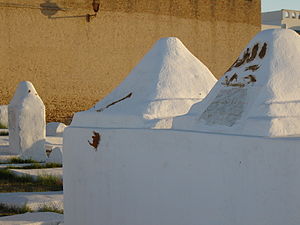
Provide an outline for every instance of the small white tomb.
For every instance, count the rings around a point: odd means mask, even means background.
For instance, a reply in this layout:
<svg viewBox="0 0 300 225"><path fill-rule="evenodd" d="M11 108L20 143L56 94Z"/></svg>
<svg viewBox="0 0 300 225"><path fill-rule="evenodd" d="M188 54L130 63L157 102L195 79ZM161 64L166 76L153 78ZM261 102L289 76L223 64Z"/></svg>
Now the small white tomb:
<svg viewBox="0 0 300 225"><path fill-rule="evenodd" d="M8 128L8 106L6 105L1 105L0 108L0 129L1 127L5 128Z"/></svg>
<svg viewBox="0 0 300 225"><path fill-rule="evenodd" d="M49 154L49 156L46 161L48 163L57 163L62 164L63 160L63 155L62 148L58 147L55 147Z"/></svg>
<svg viewBox="0 0 300 225"><path fill-rule="evenodd" d="M45 146L45 107L42 100L37 93L33 85L29 81L24 81L19 84L15 93L15 94L8 107L9 117L9 133L10 151L15 154L20 154L22 158L27 159L32 159L38 161L43 161L46 159Z"/></svg>
<svg viewBox="0 0 300 225"><path fill-rule="evenodd" d="M63 123L55 122L51 122L46 125L46 136L58 136L62 137L63 135L64 130L67 126Z"/></svg>

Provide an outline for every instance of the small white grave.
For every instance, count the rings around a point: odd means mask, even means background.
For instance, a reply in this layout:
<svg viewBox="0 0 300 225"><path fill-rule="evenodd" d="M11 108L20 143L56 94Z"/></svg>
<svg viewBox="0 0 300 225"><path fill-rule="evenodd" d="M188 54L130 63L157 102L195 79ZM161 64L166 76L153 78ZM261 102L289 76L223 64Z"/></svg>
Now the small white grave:
<svg viewBox="0 0 300 225"><path fill-rule="evenodd" d="M15 154L20 154L22 158L26 159L30 158L37 161L43 161L46 159L45 148L45 107L42 101L31 82L26 81L20 83L17 88L15 94L8 107L9 117L9 135L10 151Z"/></svg>
<svg viewBox="0 0 300 225"><path fill-rule="evenodd" d="M51 122L46 125L46 136L57 136L62 137L63 135L64 130L67 126L63 123L55 122Z"/></svg>
<svg viewBox="0 0 300 225"><path fill-rule="evenodd" d="M8 128L8 106L6 105L1 105L0 108L0 129L1 127L5 128L4 127Z"/></svg>
<svg viewBox="0 0 300 225"><path fill-rule="evenodd" d="M174 119L173 124L173 128L177 129L201 131L216 132L257 136L279 137L286 136L296 136L300 134L300 94L299 90L300 86L300 36L294 31L287 29L277 29L273 30L266 30L258 34L248 45L237 60L217 83L206 98L200 103L194 104L188 114Z"/></svg>
<svg viewBox="0 0 300 225"><path fill-rule="evenodd" d="M62 148L59 147L55 147L50 153L49 151L49 155L46 161L48 163L57 163L62 164L63 160L63 155Z"/></svg>
<svg viewBox="0 0 300 225"><path fill-rule="evenodd" d="M73 127L77 125L81 126L114 127L119 128L123 127L142 128L170 128L172 125L172 117L182 115L188 112L190 108L193 104L202 100L209 92L216 82L215 78L206 66L197 59L182 43L179 39L172 37L159 40L127 77L112 93L95 105L95 107L85 112L76 113L72 123Z"/></svg>
<svg viewBox="0 0 300 225"><path fill-rule="evenodd" d="M1 225L55 225L59 225L63 224L64 216L61 214L50 212L32 212L34 213L29 213L21 214L10 216L6 216L1 218Z"/></svg>

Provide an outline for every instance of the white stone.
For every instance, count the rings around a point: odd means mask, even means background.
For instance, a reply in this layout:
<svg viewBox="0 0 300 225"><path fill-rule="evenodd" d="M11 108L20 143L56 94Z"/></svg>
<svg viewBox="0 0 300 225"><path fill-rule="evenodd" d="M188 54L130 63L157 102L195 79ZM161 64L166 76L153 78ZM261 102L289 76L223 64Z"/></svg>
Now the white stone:
<svg viewBox="0 0 300 225"><path fill-rule="evenodd" d="M172 124L172 117L185 114L189 111L191 105L202 100L209 92L216 82L215 78L206 66L195 57L183 44L179 39L172 37L159 40L127 77L112 93L96 104L94 108L84 112L76 113L72 123L73 126L88 126L124 128L126 127L139 128L171 128Z"/></svg>
<svg viewBox="0 0 300 225"><path fill-rule="evenodd" d="M33 213L28 213L15 215L11 216L1 217L0 222L1 220L1 225L54 225L61 224L61 223L64 219L64 215L56 213L50 212L35 212Z"/></svg>
<svg viewBox="0 0 300 225"><path fill-rule="evenodd" d="M43 169L9 169L9 171L10 171L16 175L19 176L23 177L24 176L30 176L35 179L36 179L40 176L51 176L59 178L62 180L63 176L63 168L45 168Z"/></svg>
<svg viewBox="0 0 300 225"><path fill-rule="evenodd" d="M33 85L29 81L24 81L19 84L15 94L8 107L9 117L9 133L10 151L15 154L20 154L22 158L27 159L31 158L31 159L39 161L43 161L46 159L45 146L45 107L41 99L37 93Z"/></svg>
<svg viewBox="0 0 300 225"><path fill-rule="evenodd" d="M0 126L2 126L8 128L8 106L6 105L0 105Z"/></svg>
<svg viewBox="0 0 300 225"><path fill-rule="evenodd" d="M251 41L242 53L232 69L226 72L203 101L194 105L188 114L174 119L172 128L176 129L223 133L273 137L296 136L300 135L300 41L300 36L295 32L287 29L275 29L261 32ZM251 58L256 47L258 51L255 58ZM263 50L265 45L266 48L265 55ZM248 48L250 54L245 54ZM247 60L243 63L244 55ZM230 78L234 78L230 83Z"/></svg>
<svg viewBox="0 0 300 225"><path fill-rule="evenodd" d="M65 124L57 122L51 122L46 125L46 136L57 136L62 137L63 135L64 130L67 126Z"/></svg>
<svg viewBox="0 0 300 225"><path fill-rule="evenodd" d="M55 191L53 192L18 192L4 193L0 193L0 202L6 205L11 206L16 206L21 207L25 205L34 211L37 211L44 206L54 207L58 209L63 210L63 191ZM1 222L1 217L0 220Z"/></svg>
<svg viewBox="0 0 300 225"><path fill-rule="evenodd" d="M62 148L58 147L56 147L50 152L49 156L46 161L48 163L57 163L62 164L63 162L63 155Z"/></svg>

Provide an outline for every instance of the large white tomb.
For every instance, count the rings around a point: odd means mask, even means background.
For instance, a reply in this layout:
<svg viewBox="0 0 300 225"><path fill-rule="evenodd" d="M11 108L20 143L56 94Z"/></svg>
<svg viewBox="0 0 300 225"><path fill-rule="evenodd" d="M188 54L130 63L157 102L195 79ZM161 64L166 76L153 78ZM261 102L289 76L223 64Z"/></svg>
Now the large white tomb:
<svg viewBox="0 0 300 225"><path fill-rule="evenodd" d="M79 114L77 121L64 131L64 221L66 225L203 225L300 225L300 197L300 137L289 137L298 133L292 125L297 128L299 115L298 93L299 85L299 54L298 37L291 31L272 30L260 34L256 37L230 70L221 80L202 103L196 105L187 116L176 119L175 127L182 130L166 129L141 129L143 123L136 125L136 118L124 117L125 122L120 121L111 127L103 126L103 112L110 108L111 114L107 113L108 122L112 122L109 116L115 117L116 112L105 104L97 106L95 114ZM145 106L144 101L134 103L135 110L140 106ZM131 101L127 98L123 103L125 107ZM207 127L208 132L201 130L203 126Z"/></svg>
<svg viewBox="0 0 300 225"><path fill-rule="evenodd" d="M46 124L45 119L45 107L42 100L37 93L33 85L29 81L24 81L19 84L15 93L15 94L8 107L9 117L9 135L10 151L15 154L20 154L22 158L35 160L39 161L43 161L46 159L45 146L45 128Z"/></svg>
<svg viewBox="0 0 300 225"><path fill-rule="evenodd" d="M242 134L256 136L268 136L273 137L292 136L296 136L300 135L300 43L300 37L296 32L286 29L276 29L272 30L266 30L258 34L248 45L237 60L217 83L206 98L200 103L193 105L189 113L173 120L173 128L178 129L236 134Z"/></svg>
<svg viewBox="0 0 300 225"><path fill-rule="evenodd" d="M202 100L208 93L216 82L215 78L206 66L195 57L188 50L179 39L172 37L162 39L157 42L130 74L115 90L89 110L84 112L76 113L72 122L72 126L84 126L111 127L121 128L121 127L144 128L170 128L172 125L172 117L182 115L188 112L190 108L193 104Z"/></svg>

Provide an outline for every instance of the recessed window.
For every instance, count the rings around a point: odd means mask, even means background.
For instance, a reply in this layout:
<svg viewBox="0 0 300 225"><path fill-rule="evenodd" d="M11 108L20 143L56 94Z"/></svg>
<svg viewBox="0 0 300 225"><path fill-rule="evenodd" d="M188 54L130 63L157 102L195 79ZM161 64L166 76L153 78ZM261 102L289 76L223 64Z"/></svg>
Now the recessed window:
<svg viewBox="0 0 300 225"><path fill-rule="evenodd" d="M296 18L296 13L294 12L292 12L291 16L292 18Z"/></svg>
<svg viewBox="0 0 300 225"><path fill-rule="evenodd" d="M300 13L298 16L298 19L300 19Z"/></svg>
<svg viewBox="0 0 300 225"><path fill-rule="evenodd" d="M290 17L289 12L284 12L284 16L285 18L289 18Z"/></svg>

